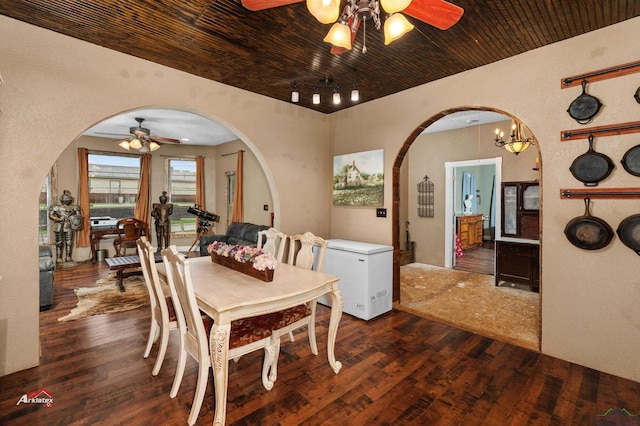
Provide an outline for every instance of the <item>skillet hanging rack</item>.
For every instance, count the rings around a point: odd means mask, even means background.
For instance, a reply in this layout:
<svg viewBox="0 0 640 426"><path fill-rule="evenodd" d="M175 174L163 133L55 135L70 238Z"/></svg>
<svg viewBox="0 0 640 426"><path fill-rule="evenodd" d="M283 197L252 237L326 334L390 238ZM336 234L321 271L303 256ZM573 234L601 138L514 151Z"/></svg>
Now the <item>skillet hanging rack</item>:
<svg viewBox="0 0 640 426"><path fill-rule="evenodd" d="M577 188L569 189L560 189L560 197L563 199L567 199L588 197L592 199L640 199L640 187L636 187L632 188L609 188L575 189Z"/></svg>
<svg viewBox="0 0 640 426"><path fill-rule="evenodd" d="M637 72L640 72L640 60L628 63L611 67L574 76L565 78L561 80L561 88L565 88L572 87L578 81L586 79L590 82L602 80L614 77L617 77Z"/></svg>
<svg viewBox="0 0 640 426"><path fill-rule="evenodd" d="M565 141L575 139L589 138L587 137L592 134L602 136L610 136L634 133L640 132L640 121L633 122L629 122L615 125L600 126L582 129L567 130L561 131L561 141Z"/></svg>

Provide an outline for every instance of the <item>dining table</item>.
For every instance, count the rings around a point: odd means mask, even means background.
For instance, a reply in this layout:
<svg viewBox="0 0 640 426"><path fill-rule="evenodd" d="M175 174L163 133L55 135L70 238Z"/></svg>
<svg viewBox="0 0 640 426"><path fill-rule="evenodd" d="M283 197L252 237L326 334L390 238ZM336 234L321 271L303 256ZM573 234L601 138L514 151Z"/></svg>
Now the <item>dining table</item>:
<svg viewBox="0 0 640 426"><path fill-rule="evenodd" d="M225 425L228 383L228 353L231 322L235 320L278 311L316 300L319 296L326 295L331 299L331 312L328 332L327 349L328 363L336 374L342 369L342 363L336 360L334 350L338 327L342 314L344 301L338 286L339 277L311 270L299 268L285 263L278 263L274 273L273 281L267 282L244 274L238 271L215 263L208 257L188 258L190 276L199 308L214 320L210 336L210 353L214 379L215 399L214 425Z"/></svg>

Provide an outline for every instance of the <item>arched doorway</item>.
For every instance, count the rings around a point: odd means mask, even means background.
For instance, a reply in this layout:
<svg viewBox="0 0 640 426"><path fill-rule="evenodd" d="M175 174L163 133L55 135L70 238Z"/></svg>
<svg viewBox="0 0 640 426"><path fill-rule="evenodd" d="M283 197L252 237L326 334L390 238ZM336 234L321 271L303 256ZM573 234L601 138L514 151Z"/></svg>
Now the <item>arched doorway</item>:
<svg viewBox="0 0 640 426"><path fill-rule="evenodd" d="M468 107L464 106L443 111L427 120L408 137L399 151L392 168L393 210L392 215L394 255L394 301L401 304L400 283L401 250L405 247L402 240L404 227L406 219L403 215L408 201L406 192L407 180L407 172L401 170L404 162L408 158L412 145L426 129L443 118L458 115L463 112L481 112L501 114L510 123L511 119L519 121L516 117L506 112L486 107ZM492 141L494 128L488 129L492 125L485 125L484 129L478 130L478 134L482 133L482 137L478 136L478 145L483 144L485 157L472 157L470 153L455 158L467 160L485 158L493 154L511 156L510 159L518 157L503 150L499 151ZM531 169L536 181L541 182L541 174L539 149L533 137L535 148L526 153L533 166L535 161L535 168ZM438 235L430 239L435 241L434 245L429 246L430 252L437 251L445 253L444 247L445 243L444 231L442 231L443 236ZM440 212L435 214L441 218L435 220L437 226L444 227L444 207L441 206ZM444 162L449 160L441 161L442 171L438 170L435 174L440 181L444 182ZM539 350L539 341L540 328L539 321L536 325L537 339L536 346ZM444 185L435 191L440 191L442 198L439 203L444 204ZM539 299L536 300L538 319L541 311ZM444 266L444 254L442 254L442 263L425 262L437 265ZM426 163L424 157L420 157L420 163ZM425 228L421 228L419 234L424 235ZM411 180L408 185L414 185L417 181ZM434 166L430 161L431 169L433 171ZM435 219L430 219L432 224ZM415 172L412 173L415 180ZM412 222L412 232L414 230Z"/></svg>

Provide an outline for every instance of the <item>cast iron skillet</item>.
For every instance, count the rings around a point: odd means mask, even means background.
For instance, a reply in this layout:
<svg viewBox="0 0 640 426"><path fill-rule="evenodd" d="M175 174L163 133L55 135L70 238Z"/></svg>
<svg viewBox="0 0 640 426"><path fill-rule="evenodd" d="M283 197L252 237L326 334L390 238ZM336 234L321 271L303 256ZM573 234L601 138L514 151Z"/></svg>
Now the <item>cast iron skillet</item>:
<svg viewBox="0 0 640 426"><path fill-rule="evenodd" d="M611 241L614 235L613 231L609 224L603 220L590 214L589 206L590 202L590 198L585 198L585 215L576 217L567 223L564 232L570 243L579 248L587 250L597 250L606 247Z"/></svg>
<svg viewBox="0 0 640 426"><path fill-rule="evenodd" d="M634 251L640 256L640 214L636 214L626 218L620 223L618 228L616 232L623 243Z"/></svg>
<svg viewBox="0 0 640 426"><path fill-rule="evenodd" d="M635 176L640 176L640 144L629 149L624 155L621 161L624 169L629 173Z"/></svg>
<svg viewBox="0 0 640 426"><path fill-rule="evenodd" d="M610 157L604 154L596 152L593 148L594 135L589 135L589 148L587 152L577 157L571 165L570 170L574 177L584 183L585 186L597 186L599 182L608 177L614 168L614 164Z"/></svg>
<svg viewBox="0 0 640 426"><path fill-rule="evenodd" d="M586 93L586 86L587 82L584 78L582 81L582 94L571 103L567 111L572 118L576 120L580 124L588 124L598 112L602 105L599 99L596 97Z"/></svg>

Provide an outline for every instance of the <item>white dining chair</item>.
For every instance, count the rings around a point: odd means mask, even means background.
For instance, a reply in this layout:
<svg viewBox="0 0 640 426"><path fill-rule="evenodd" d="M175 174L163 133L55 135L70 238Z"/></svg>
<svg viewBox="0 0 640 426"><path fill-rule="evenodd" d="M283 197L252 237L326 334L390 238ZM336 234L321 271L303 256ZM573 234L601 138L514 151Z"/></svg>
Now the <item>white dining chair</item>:
<svg viewBox="0 0 640 426"><path fill-rule="evenodd" d="M290 241L289 248L288 264L305 269L311 269L315 267L315 271L322 272L328 243L325 239L317 236L310 232L306 232L303 234L298 234L289 237ZM278 338L287 333L291 341L294 341L293 331L306 325L308 328L308 337L311 350L314 355L318 354L315 330L315 317L317 302L316 298L310 302L280 311L282 316L280 320L280 328L274 331L274 335Z"/></svg>
<svg viewBox="0 0 640 426"><path fill-rule="evenodd" d="M174 300L180 335L180 347L178 363L170 395L173 399L179 390L186 364L187 354L193 357L199 364L196 389L188 420L188 425L193 425L196 421L204 398L211 361L208 336L214 321L207 317L206 324L198 307L191 279L189 260L177 251L173 245L162 251L168 285ZM232 360L259 349L264 349L265 353L262 370L262 383L267 390L271 390L276 379L276 365L281 340L273 337L273 331L280 317L274 313L260 316L232 321L230 330L228 359Z"/></svg>
<svg viewBox="0 0 640 426"><path fill-rule="evenodd" d="M151 375L156 376L160 371L167 349L170 331L178 329L172 298L166 295L164 289L168 287L162 285L163 283L159 276L155 262L153 248L150 242L144 236L137 240L137 247L144 279L149 293L151 312L151 324L146 348L143 356L146 359L150 354L153 344L160 339L156 360Z"/></svg>
<svg viewBox="0 0 640 426"><path fill-rule="evenodd" d="M261 248L265 252L273 254L278 262L282 262L284 258L284 252L288 236L272 227L270 229L264 230L258 232L257 248Z"/></svg>

